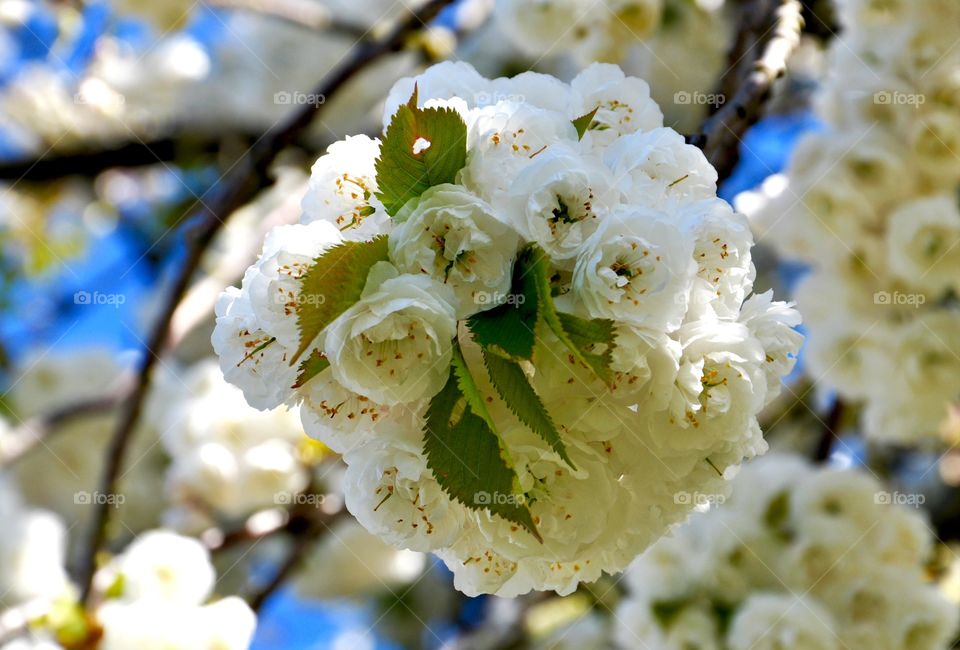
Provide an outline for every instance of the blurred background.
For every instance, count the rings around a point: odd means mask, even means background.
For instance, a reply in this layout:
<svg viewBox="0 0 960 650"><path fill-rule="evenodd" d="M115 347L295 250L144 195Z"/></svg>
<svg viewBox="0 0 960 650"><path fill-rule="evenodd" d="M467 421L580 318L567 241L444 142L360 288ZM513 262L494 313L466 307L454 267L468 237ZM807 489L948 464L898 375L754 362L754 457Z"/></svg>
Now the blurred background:
<svg viewBox="0 0 960 650"><path fill-rule="evenodd" d="M922 580L939 594L945 620L956 620L960 591L960 498L960 355L960 220L957 195L960 170L960 7L953 0L804 2L728 0L462 1L418 3L408 0L0 0L0 514L24 521L0 536L0 644L21 636L29 621L42 620L47 647L96 648L98 623L60 599L69 580L52 566L81 567L92 513L112 433L143 365L157 318L171 316L126 461L108 535L110 549L119 552L145 531L163 528L197 539L217 571L212 594L240 594L259 615L252 648L703 648L724 647L722 626L686 640L671 635L676 596L651 600L648 629L618 642L625 603L642 599L643 579L606 578L567 597L536 593L515 600L460 595L442 563L430 556L394 549L362 529L343 508L340 461L330 450L304 436L295 411L255 411L221 375L210 344L216 297L254 261L269 228L298 220L311 165L328 145L350 134L380 132L383 100L393 82L442 59L467 61L489 78L534 69L568 80L592 61L610 61L647 80L668 124L694 142L763 62L779 57L786 67L720 150L710 152L721 173L720 195L750 217L755 237L756 290L799 301L807 343L782 395L760 419L772 449L816 465L861 472L877 483L876 494L922 518ZM776 40L786 4L804 15L800 39ZM198 232L210 236L187 287L178 272L198 254L191 242ZM843 639L838 648L946 647L950 644L869 645ZM328 97L317 90L346 69L350 77ZM209 232L209 214L219 214L224 224ZM877 608L858 620L882 620Z"/></svg>

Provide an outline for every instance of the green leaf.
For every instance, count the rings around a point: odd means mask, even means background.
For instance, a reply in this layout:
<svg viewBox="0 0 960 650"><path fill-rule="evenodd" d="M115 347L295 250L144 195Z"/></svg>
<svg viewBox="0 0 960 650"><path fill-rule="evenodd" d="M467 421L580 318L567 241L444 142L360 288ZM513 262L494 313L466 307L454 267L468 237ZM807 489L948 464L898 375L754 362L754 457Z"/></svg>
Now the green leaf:
<svg viewBox="0 0 960 650"><path fill-rule="evenodd" d="M296 306L298 326L300 333L300 344L289 365L293 366L320 333L335 319L359 300L366 282L369 270L378 262L388 260L387 236L381 235L370 241L358 242L348 241L331 248L318 258L302 278L300 296Z"/></svg>
<svg viewBox="0 0 960 650"><path fill-rule="evenodd" d="M453 373L456 377L459 390L466 400L466 405L478 416L483 419L492 432L496 432L496 426L488 411L483 397L471 374L459 344L453 347L452 366ZM512 465L511 459L507 456L506 461Z"/></svg>
<svg viewBox="0 0 960 650"><path fill-rule="evenodd" d="M411 199L419 197L424 191L435 185L454 182L457 174L465 165L467 130L466 125L458 113L450 108L430 108L422 109L417 106L418 91L416 86L409 102L399 108L392 118L382 141L380 153L375 166L378 189L377 196L392 217ZM414 146L429 145L424 149L415 151Z"/></svg>
<svg viewBox="0 0 960 650"><path fill-rule="evenodd" d="M330 364L326 357L318 349L314 349L311 353L301 364L298 370L298 375L296 381L291 388L297 389L303 386L314 377L328 368Z"/></svg>
<svg viewBox="0 0 960 650"><path fill-rule="evenodd" d="M502 441L490 425L485 407L478 413L473 409L483 401L465 365L458 367L462 362L462 355L457 355L444 388L432 399L426 413L424 452L428 465L442 489L452 498L471 509L489 511L521 526L542 542L531 515L516 488L517 477Z"/></svg>
<svg viewBox="0 0 960 650"><path fill-rule="evenodd" d="M613 321L602 319L587 320L557 311L552 295L549 258L539 246L532 244L521 250L515 263L511 293L506 304L475 315L468 319L468 325L477 343L485 349L514 360L532 360L536 339L547 329L551 330L576 359L588 367L607 384L612 380L611 365L615 334Z"/></svg>
<svg viewBox="0 0 960 650"><path fill-rule="evenodd" d="M612 373L610 366L614 344L614 325L612 321L597 319L589 321L567 314L559 314L553 301L550 283L550 266L548 258L539 246L531 245L525 258L521 258L533 278L536 291L538 317L555 335L577 360L591 369L600 379L609 384L612 379ZM596 346L604 346L604 351L600 353L593 352Z"/></svg>
<svg viewBox="0 0 960 650"><path fill-rule="evenodd" d="M521 366L516 362L483 350L483 359L490 379L497 392L511 411L524 424L551 446L572 469L577 469L569 457L559 432L537 393L529 381Z"/></svg>
<svg viewBox="0 0 960 650"><path fill-rule="evenodd" d="M511 292L505 303L489 310L477 313L469 318L467 324L473 335L474 341L485 349L509 358L527 360L532 359L536 341L535 330L537 319L537 296L532 277L524 274L524 269L518 262L514 268Z"/></svg>
<svg viewBox="0 0 960 650"><path fill-rule="evenodd" d="M615 325L613 321L604 319L586 320L570 314L558 313L561 325L576 349L580 350L585 362L597 376L609 383L612 378L610 367L612 362L615 334ZM601 352L592 352L592 348L602 348Z"/></svg>
<svg viewBox="0 0 960 650"><path fill-rule="evenodd" d="M582 140L586 132L590 127L599 108L599 106L592 111L573 120L572 123L578 134L578 138Z"/></svg>

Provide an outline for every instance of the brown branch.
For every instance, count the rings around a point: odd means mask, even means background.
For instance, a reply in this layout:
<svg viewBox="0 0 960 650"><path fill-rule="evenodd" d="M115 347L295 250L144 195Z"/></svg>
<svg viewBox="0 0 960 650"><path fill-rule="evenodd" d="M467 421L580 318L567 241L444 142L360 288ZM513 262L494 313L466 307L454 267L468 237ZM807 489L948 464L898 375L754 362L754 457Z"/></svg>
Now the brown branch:
<svg viewBox="0 0 960 650"><path fill-rule="evenodd" d="M115 494L128 446L147 394L153 369L166 344L170 321L210 243L230 214L255 196L273 159L296 138L329 103L325 102L316 106L304 105L289 120L265 133L238 163L224 182L226 190L214 197L210 204L202 204L196 218L198 222L188 234L187 254L168 292L146 345L132 394L125 404L108 446L106 462L99 486L102 494ZM412 13L383 38L354 48L352 55L317 86L315 94L329 98L362 70L385 55L402 50L409 36L435 17L451 0L431 0L418 11ZM97 554L104 544L112 508L105 501L94 505L91 523L84 537L76 573L84 601L89 599Z"/></svg>
<svg viewBox="0 0 960 650"><path fill-rule="evenodd" d="M210 6L226 9L246 11L284 21L303 28L346 36L354 40L361 39L368 33L362 25L337 20L330 8L309 0L209 0Z"/></svg>
<svg viewBox="0 0 960 650"><path fill-rule="evenodd" d="M0 180L43 182L73 176L93 178L110 168L131 168L154 165L165 162L189 161L199 156L210 156L219 152L225 139L236 138L248 143L255 141L255 136L247 134L187 134L181 133L153 140L121 143L103 149L91 150L61 151L36 159L26 159L0 163Z"/></svg>
<svg viewBox="0 0 960 650"><path fill-rule="evenodd" d="M266 584L246 596L246 600L254 611L259 611L267 600L300 568L314 544L330 529L329 523L323 520L315 521L305 518L293 517L284 529L291 535L290 549L274 574ZM331 522L339 515L333 515L327 517Z"/></svg>
<svg viewBox="0 0 960 650"><path fill-rule="evenodd" d="M0 446L0 468L6 467L16 462L38 445L45 442L65 425L77 419L108 413L118 405L129 391L128 387L115 394L72 404L45 414L28 419L10 432Z"/></svg>
<svg viewBox="0 0 960 650"><path fill-rule="evenodd" d="M721 181L730 176L739 159L739 146L743 135L762 115L765 104L770 96L773 83L785 73L787 60L798 43L803 24L801 3L797 0L756 0L742 10L745 16L763 16L765 20L744 19L741 24L741 33L736 39L735 52L746 43L754 42L751 48L740 57L749 61L749 53L756 53L748 72L738 86L736 91L723 106L705 121L699 133L689 139L690 143L701 148L708 159L716 168ZM751 36L760 29L760 37Z"/></svg>
<svg viewBox="0 0 960 650"><path fill-rule="evenodd" d="M837 432L843 419L845 408L844 402L837 397L831 409L822 422L820 436L817 446L814 450L812 460L817 463L822 463L828 461L833 445L834 441L838 439Z"/></svg>

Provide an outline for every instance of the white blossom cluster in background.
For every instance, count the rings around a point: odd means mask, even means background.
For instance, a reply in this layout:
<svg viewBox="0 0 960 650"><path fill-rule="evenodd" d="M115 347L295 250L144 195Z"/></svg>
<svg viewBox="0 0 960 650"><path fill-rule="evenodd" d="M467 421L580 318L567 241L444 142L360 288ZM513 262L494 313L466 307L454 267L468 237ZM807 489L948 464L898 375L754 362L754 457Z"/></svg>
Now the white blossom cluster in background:
<svg viewBox="0 0 960 650"><path fill-rule="evenodd" d="M845 31L831 46L829 73L819 97L818 114L827 126L801 140L785 175L769 178L763 191L745 196L738 204L751 213L760 241L774 245L783 255L814 266L796 293L810 336L806 362L811 376L846 399L864 403L863 428L869 438L907 444L937 435L951 405L960 402L960 312L956 299L960 284L960 208L957 192L960 181L960 56L953 27L960 18L960 4L940 0L888 3L842 0L837 5Z"/></svg>
<svg viewBox="0 0 960 650"><path fill-rule="evenodd" d="M211 601L217 577L206 548L197 540L159 529L139 536L129 547L98 574L95 581L111 596L98 608L96 618L105 631L98 650L129 650L133 648L172 648L187 650L246 650L250 645L256 625L256 615L241 598L233 596Z"/></svg>
<svg viewBox="0 0 960 650"><path fill-rule="evenodd" d="M69 583L63 567L66 553L67 532L63 522L53 513L28 507L21 500L14 485L4 473L0 473L0 522L4 523L0 529L0 611L14 606L36 603L40 606L44 603L69 595ZM5 427L6 423L0 422L0 426Z"/></svg>
<svg viewBox="0 0 960 650"><path fill-rule="evenodd" d="M715 92L714 83L724 66L733 31L722 0L608 0L601 2L586 0L497 0L495 7L495 25L520 52L550 67L553 60L569 57L579 69L595 61L620 64L627 73L648 80L654 98L664 111L667 123L680 131L691 131L696 128L708 108L725 102Z"/></svg>
<svg viewBox="0 0 960 650"><path fill-rule="evenodd" d="M166 494L173 505L165 514L164 523L184 532L198 533L218 523L239 521L260 510L288 504L291 497L305 490L309 479L308 465L302 460L299 447L305 439L297 411L282 406L268 411L258 411L246 403L240 390L225 382L216 362L210 359L198 363L181 376L168 375L152 396L148 417L160 434L163 446L171 460L166 472Z"/></svg>
<svg viewBox="0 0 960 650"><path fill-rule="evenodd" d="M541 588L567 593L604 572L617 572L691 510L680 491L723 491L723 470L767 449L754 416L779 390L780 378L790 370L800 341L797 312L767 294L752 296L751 232L745 219L716 197L716 174L700 152L666 127L645 83L611 65L593 64L568 85L541 73L487 80L466 64L443 63L395 85L387 101L385 125L417 88L419 106L453 108L467 125L467 157L454 183L435 185L390 217L376 195L379 140L359 135L334 144L314 166L301 224L275 228L267 237L259 261L247 270L240 288L230 288L220 298L213 341L224 374L257 409L298 403L305 430L345 457L345 503L362 525L395 546L438 553L454 573L456 586L469 595L484 592L510 596ZM534 243L551 259L558 309L585 319L610 318L617 328L610 386L595 377L547 333L540 337L529 379L561 431L573 468L507 411L482 371L479 346L465 332L464 320L518 298L511 291L512 268L519 251ZM489 415L511 453L521 494L478 494L472 505L450 499L427 464L423 436L426 407L447 382L455 346L461 350L488 404ZM314 260L344 242L363 242L387 234L390 259L373 265L360 298L308 345L331 365L297 389L298 305L322 297L301 292L301 279ZM543 539L482 508L507 497L526 503ZM581 139L572 121L597 109ZM413 154L438 145L417 140Z"/></svg>
<svg viewBox="0 0 960 650"><path fill-rule="evenodd" d="M162 494L165 457L158 443L158 431L148 422L138 428L131 447L131 466L135 471L120 478L119 495L100 495L97 491L101 477L103 454L115 426L116 412L111 408L67 420L57 426L40 442L33 445L8 471L26 502L33 506L54 511L70 526L87 523L96 499L111 499L118 510L117 516L127 530L135 532L156 526L164 505L157 495ZM54 353L38 352L27 356L18 371L18 380L6 396L18 424L47 413L97 399L119 394L126 380L124 363L106 348L83 348ZM10 443L18 443L10 432L0 432L0 450Z"/></svg>
<svg viewBox="0 0 960 650"><path fill-rule="evenodd" d="M149 18L157 27L154 39L147 48L136 47L108 34L101 37L88 67L79 76L39 62L25 65L0 92L0 127L21 149L42 151L49 146L68 148L100 141L127 140L131 133L157 135L175 128L258 133L271 127L301 106L325 104L326 98L311 94L322 77L343 62L362 34L381 28L421 2L304 0L301 10L318 21L318 28L296 25L282 19L243 11L220 11L221 32L209 44L181 29L202 5L191 2L150 2L123 0L116 9ZM362 129L374 124L374 108L382 98L382 88L400 75L413 70L413 56L405 54L389 58L364 73L323 117L328 129ZM6 11L0 2L0 34L4 26L21 30L38 7L4 0L4 4L17 7ZM343 29L323 31L325 22L334 18Z"/></svg>
<svg viewBox="0 0 960 650"><path fill-rule="evenodd" d="M745 466L733 483L732 495L722 506L695 517L649 549L630 567L625 578L629 593L616 612L616 639L622 648L749 650L839 650L850 648L881 650L942 650L949 647L957 624L956 609L926 580L924 564L932 551L933 538L921 513L897 503L878 481L859 471L815 468L798 457L772 454Z"/></svg>
<svg viewBox="0 0 960 650"><path fill-rule="evenodd" d="M0 475L0 604L7 618L1 622L8 627L31 621L36 629L30 638L3 645L4 650L50 650L62 648L54 639L64 641L92 624L103 633L96 647L100 650L129 650L133 648L164 648L180 650L244 650L249 646L256 624L255 615L241 599L233 597L209 603L216 577L206 549L198 541L161 530L145 533L98 573L95 584L104 597L91 611L91 619L85 619L73 606L78 593L65 572L68 535L75 535L56 514L24 505L7 474Z"/></svg>

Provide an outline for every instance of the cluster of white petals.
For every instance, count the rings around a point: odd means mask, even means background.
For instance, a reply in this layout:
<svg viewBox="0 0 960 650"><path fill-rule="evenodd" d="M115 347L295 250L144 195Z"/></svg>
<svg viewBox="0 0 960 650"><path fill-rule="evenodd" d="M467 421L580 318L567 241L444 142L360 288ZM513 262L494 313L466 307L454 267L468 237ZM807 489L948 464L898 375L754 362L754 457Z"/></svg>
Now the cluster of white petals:
<svg viewBox="0 0 960 650"><path fill-rule="evenodd" d="M494 12L495 26L519 52L539 62L546 59L549 63L569 57L580 68L596 61L620 64L628 73L645 79L651 84L655 99L663 108L669 125L682 130L695 130L709 103L718 104L724 102L714 94L713 80L722 72L732 31L723 0L607 0L595 3L590 0L497 0Z"/></svg>
<svg viewBox="0 0 960 650"><path fill-rule="evenodd" d="M5 474L0 473L0 522L4 523L0 529L0 602L5 607L36 601L49 601L69 594L69 582L63 567L66 553L67 531L62 521L52 513L31 508L22 503L12 483ZM6 425L0 421L0 427Z"/></svg>
<svg viewBox="0 0 960 650"><path fill-rule="evenodd" d="M198 540L158 529L140 536L97 575L96 580L110 597L97 609L96 618L104 633L98 645L99 650L129 650L133 648L173 650L246 650L250 645L256 626L256 615L243 600L233 596L211 601L217 576L207 550Z"/></svg>
<svg viewBox="0 0 960 650"><path fill-rule="evenodd" d="M309 471L301 458L300 445L305 440L297 411L283 406L267 411L260 411L248 405L239 389L225 382L216 362L210 359L198 363L182 376L167 376L150 399L149 418L161 435L162 443L170 458L166 474L166 494L174 506L165 514L165 524L186 532L198 532L218 522L240 520L260 510L290 502L291 496L303 491L309 479Z"/></svg>
<svg viewBox="0 0 960 650"><path fill-rule="evenodd" d="M538 588L570 593L578 584L621 569L692 509L675 496L681 491L723 491L724 470L766 450L755 414L779 392L781 376L791 369L800 341L797 312L766 294L750 296L754 274L749 223L716 195L716 173L700 152L666 127L645 83L608 64L593 64L568 84L534 72L490 81L464 63L443 63L397 83L387 98L385 124L417 87L419 104L455 109L467 125L467 158L454 183L433 186L390 218L376 197L379 140L357 135L335 144L314 166L301 224L277 227L267 236L260 259L247 270L240 288L229 288L219 299L213 342L225 375L257 409L298 403L305 430L345 457L345 504L366 529L397 547L437 553L454 573L456 586L464 592L512 596ZM522 247L535 243L546 252L559 287L557 309L587 319L612 319L616 330L612 383L604 384L550 337L541 339L530 380L560 430L574 468L509 413L482 372L473 372L511 456L519 489L544 542L510 521L451 499L426 463L423 429L426 406L447 380L456 336L469 365L480 369L479 348L465 333L462 320L508 302L513 263ZM331 364L296 390L297 308L303 275L316 258L343 241L362 241L387 234L390 259L372 266L360 300L334 320L310 346ZM596 109L582 140L571 121Z"/></svg>
<svg viewBox="0 0 960 650"><path fill-rule="evenodd" d="M748 650L841 650L849 648L872 648L888 650L943 650L950 646L957 623L954 608L927 579L925 565L933 548L933 536L922 514L906 505L908 495L886 492L883 485L861 471L816 468L797 457L773 454L748 464L733 482L732 495L719 507L697 516L652 547L632 565L624 577L629 593L617 609L615 636L620 648ZM691 500L705 504L723 502L721 495L689 494Z"/></svg>
<svg viewBox="0 0 960 650"><path fill-rule="evenodd" d="M864 405L863 427L867 437L905 444L936 436L951 407L960 401L960 272L960 206L956 197L960 175L960 55L953 26L960 20L960 4L947 1L885 2L842 0L837 3L844 30L829 50L829 73L819 97L818 114L826 127L800 141L785 174L768 179L762 191L745 196L739 205L752 213L759 240L776 246L783 255L813 266L796 293L810 336L805 362L812 377L848 400Z"/></svg>
<svg viewBox="0 0 960 650"><path fill-rule="evenodd" d="M146 19L155 27L149 44L145 48L104 33L88 65L79 75L44 63L26 63L0 91L0 128L21 148L41 153L48 147L83 147L97 140L109 143L130 139L132 133L157 135L186 123L199 132L263 132L306 104L319 105L328 99L314 94L315 83L343 63L360 34L371 32L403 16L423 1L398 3L387 0L306 0L297 10L321 29L334 22L341 27L318 34L315 29L255 12L218 9L219 34L200 39L193 31L183 29L197 13L214 10L188 0L117 0L117 12ZM328 128L360 130L374 124L374 109L382 98L382 89L390 81L413 70L413 55L401 54L371 66L326 108L324 122ZM12 29L29 29L29 16L42 9L27 3L11 3L19 6L0 14L0 36L5 23Z"/></svg>
<svg viewBox="0 0 960 650"><path fill-rule="evenodd" d="M120 478L117 494L103 495L98 493L102 470L103 454L114 428L117 415L115 409L105 409L65 420L54 427L45 440L28 445L29 449L8 471L24 499L29 505L54 511L70 526L87 523L97 499L110 499L117 508L117 516L127 530L137 532L155 526L164 504L156 495L163 493L163 476L165 457L157 440L157 432L150 423L144 423L138 429L131 443L131 466L135 471ZM27 355L18 369L18 379L9 391L8 400L18 423L24 423L27 434L33 433L32 418L94 400L102 400L120 393L129 380L123 360L107 348L89 347L62 351L38 351ZM0 449L12 434L0 432Z"/></svg>

